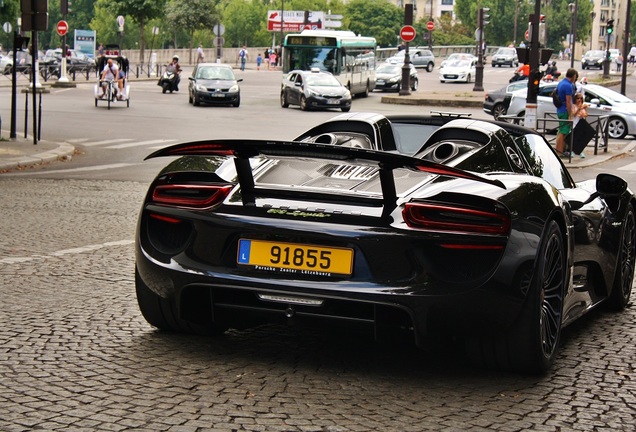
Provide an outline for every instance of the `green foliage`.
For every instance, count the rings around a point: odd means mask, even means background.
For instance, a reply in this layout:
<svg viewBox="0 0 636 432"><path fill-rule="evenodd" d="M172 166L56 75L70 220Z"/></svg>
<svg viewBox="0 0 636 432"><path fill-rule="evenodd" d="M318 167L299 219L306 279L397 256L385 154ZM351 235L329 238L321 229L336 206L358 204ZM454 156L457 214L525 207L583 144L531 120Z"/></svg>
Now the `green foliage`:
<svg viewBox="0 0 636 432"><path fill-rule="evenodd" d="M143 59L146 42L145 26L152 18L157 18L163 15L166 2L166 0L98 0L99 4L109 11L117 15L121 15L125 17L130 17L132 21L139 25L139 43L140 55Z"/></svg>
<svg viewBox="0 0 636 432"><path fill-rule="evenodd" d="M477 12L480 7L490 7L490 23L485 29L484 33L487 44L493 46L499 45L504 46L514 41L518 44L523 38L528 26L529 16L534 13L535 0L482 0L478 3L473 0L455 0L455 11L458 18L464 23L472 36L477 25ZM561 49L566 41L566 36L571 32L572 18L567 5L573 0L552 0L545 5L542 1L541 12L545 17L547 29L547 41L546 46L556 50ZM592 3L579 0L576 24L577 41L582 42L590 39ZM514 32L515 16L517 23L517 33Z"/></svg>
<svg viewBox="0 0 636 432"><path fill-rule="evenodd" d="M173 32L183 31L187 34L189 41L189 46L191 50L194 43L194 32L198 30L203 30L211 28L220 21L214 0L197 0L179 1L173 0L166 5L166 17L168 24Z"/></svg>
<svg viewBox="0 0 636 432"><path fill-rule="evenodd" d="M226 30L224 35L225 41L225 46L239 47L243 45L252 46L269 46L271 42L271 37L266 30L267 11L268 7L262 1L256 0L247 1L243 0L229 0L223 2L224 6L222 16L224 25Z"/></svg>
<svg viewBox="0 0 636 432"><path fill-rule="evenodd" d="M364 36L372 36L376 38L378 45L387 46L394 46L396 42L397 36L404 22L404 13L402 9L384 0L351 0L346 6L346 15L348 19L349 29Z"/></svg>
<svg viewBox="0 0 636 432"><path fill-rule="evenodd" d="M475 45L474 36L467 36L468 30L463 24L459 22L453 23L451 15L444 15L435 21L435 28L432 34L432 45ZM428 45L428 41L425 37L429 31L425 28L430 17L420 18L414 25L418 34L414 45Z"/></svg>

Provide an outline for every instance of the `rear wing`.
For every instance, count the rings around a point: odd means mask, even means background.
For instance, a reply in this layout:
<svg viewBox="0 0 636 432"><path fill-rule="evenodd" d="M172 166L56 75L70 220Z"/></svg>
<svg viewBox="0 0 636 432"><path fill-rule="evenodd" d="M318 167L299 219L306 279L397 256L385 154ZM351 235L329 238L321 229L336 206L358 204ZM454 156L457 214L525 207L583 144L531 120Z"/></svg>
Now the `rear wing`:
<svg viewBox="0 0 636 432"><path fill-rule="evenodd" d="M247 140L231 140L206 140L179 144L161 149L149 155L145 159L169 156L216 156L233 157L244 204L253 204L255 200L255 182L249 159L255 157L276 158L274 159L289 158L317 159L335 161L342 163L359 163L377 165L379 169L379 175L383 198L384 214L388 214L396 208L397 195L393 170L398 169L405 169L434 175L465 179L488 184L504 189L504 184L498 180L456 168L408 156L380 151L334 145L289 141Z"/></svg>

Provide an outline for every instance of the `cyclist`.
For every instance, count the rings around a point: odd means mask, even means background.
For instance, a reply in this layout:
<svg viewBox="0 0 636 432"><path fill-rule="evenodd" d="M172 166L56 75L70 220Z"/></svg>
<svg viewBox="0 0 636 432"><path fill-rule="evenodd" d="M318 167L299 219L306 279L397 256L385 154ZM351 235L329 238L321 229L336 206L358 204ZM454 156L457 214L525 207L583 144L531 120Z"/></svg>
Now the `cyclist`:
<svg viewBox="0 0 636 432"><path fill-rule="evenodd" d="M118 84L119 94L117 98L121 100L123 92L123 80L120 76L119 72L119 68L113 61L113 59L109 58L102 72L101 77L101 92L98 97L102 99L106 93L107 89L108 83L116 81Z"/></svg>

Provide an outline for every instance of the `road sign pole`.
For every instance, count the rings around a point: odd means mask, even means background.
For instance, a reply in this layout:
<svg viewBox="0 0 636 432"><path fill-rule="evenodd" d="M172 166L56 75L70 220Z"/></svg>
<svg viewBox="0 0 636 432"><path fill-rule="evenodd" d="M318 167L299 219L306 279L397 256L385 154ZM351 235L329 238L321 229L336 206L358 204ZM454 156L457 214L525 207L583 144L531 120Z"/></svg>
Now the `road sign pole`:
<svg viewBox="0 0 636 432"><path fill-rule="evenodd" d="M62 36L62 54L61 67L60 76L57 83L68 83L69 81L67 74L67 51L66 47L67 43L67 29ZM62 18L62 22L66 23L66 14L64 14ZM61 21L58 25L58 31L59 33L59 28Z"/></svg>
<svg viewBox="0 0 636 432"><path fill-rule="evenodd" d="M399 96L405 96L411 94L409 90L410 86L410 65L409 44L415 37L415 30L412 26L413 18L413 5L409 3L404 5L405 13L404 26L400 32L400 35L405 42L405 57L402 69L402 73L401 88L399 92Z"/></svg>

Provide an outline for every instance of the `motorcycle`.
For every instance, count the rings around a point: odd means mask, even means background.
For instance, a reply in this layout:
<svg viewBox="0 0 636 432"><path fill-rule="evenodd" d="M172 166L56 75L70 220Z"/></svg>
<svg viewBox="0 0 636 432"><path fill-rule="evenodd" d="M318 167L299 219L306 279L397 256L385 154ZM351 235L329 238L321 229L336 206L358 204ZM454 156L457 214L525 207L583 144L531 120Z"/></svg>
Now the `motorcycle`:
<svg viewBox="0 0 636 432"><path fill-rule="evenodd" d="M524 75L522 71L517 71L509 81L509 83L510 83L523 80L527 80L528 78L528 77Z"/></svg>
<svg viewBox="0 0 636 432"><path fill-rule="evenodd" d="M177 73L175 67L169 66L163 73L158 83L159 86L162 87L162 93L166 93L168 91L171 93L176 90L177 78Z"/></svg>

